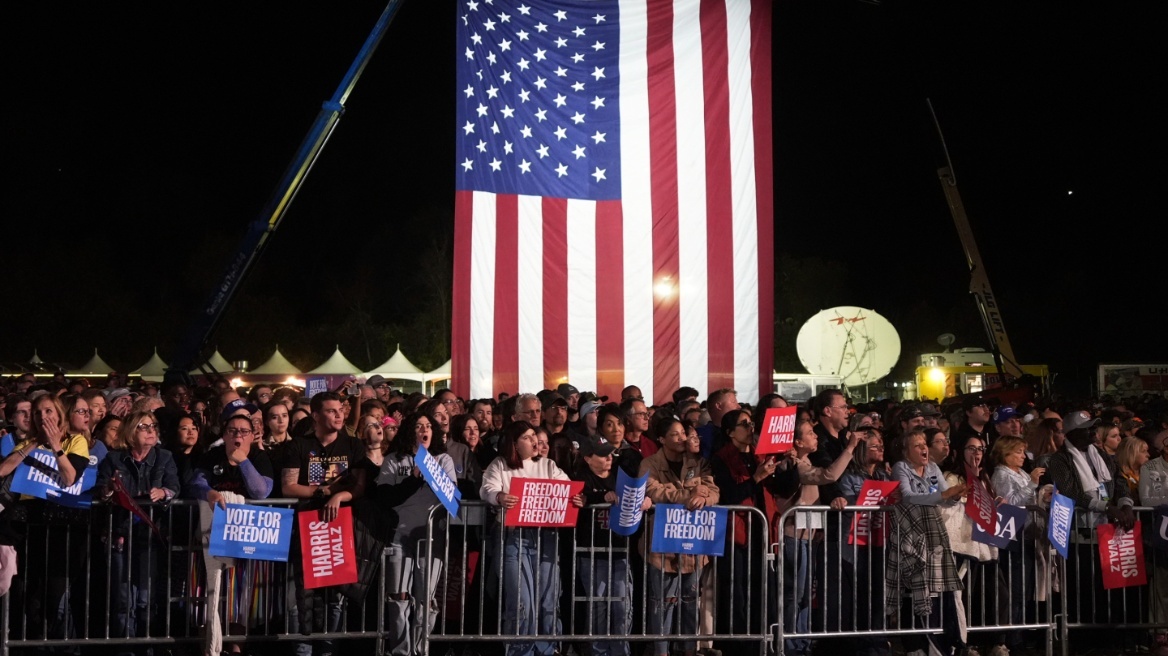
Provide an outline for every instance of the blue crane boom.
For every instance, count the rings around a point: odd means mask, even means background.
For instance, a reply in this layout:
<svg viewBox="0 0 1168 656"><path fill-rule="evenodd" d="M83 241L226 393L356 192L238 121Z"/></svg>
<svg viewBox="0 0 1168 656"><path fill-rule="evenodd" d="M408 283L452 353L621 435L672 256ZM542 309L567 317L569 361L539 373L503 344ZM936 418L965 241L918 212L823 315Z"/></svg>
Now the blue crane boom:
<svg viewBox="0 0 1168 656"><path fill-rule="evenodd" d="M189 370L201 368L208 373L217 373L207 368L205 350L238 289L254 263L258 260L271 236L279 225L344 113L345 103L399 8L402 0L390 0L332 96L325 102L259 217L250 224L238 248L231 258L221 279L180 343L166 378L185 379Z"/></svg>

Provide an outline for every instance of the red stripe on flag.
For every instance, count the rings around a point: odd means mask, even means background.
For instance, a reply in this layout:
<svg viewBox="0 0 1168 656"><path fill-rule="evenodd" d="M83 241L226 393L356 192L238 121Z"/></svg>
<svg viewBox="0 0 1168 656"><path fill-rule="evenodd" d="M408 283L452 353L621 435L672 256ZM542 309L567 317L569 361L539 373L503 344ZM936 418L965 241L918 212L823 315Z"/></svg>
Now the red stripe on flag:
<svg viewBox="0 0 1168 656"><path fill-rule="evenodd" d="M543 375L545 387L555 388L559 383L567 380L568 371L567 278L567 199L545 197L542 202L543 229Z"/></svg>
<svg viewBox="0 0 1168 656"><path fill-rule="evenodd" d="M701 0L701 26L703 61L706 155L706 212L708 299L708 390L712 391L726 387L734 387L735 323L733 260L734 256L734 237L732 227L733 198L727 191L732 188L730 156L729 106L727 20L724 0Z"/></svg>
<svg viewBox="0 0 1168 656"><path fill-rule="evenodd" d="M623 214L620 201L598 201L596 205L596 256L597 394L615 399L619 398L620 390L626 385L624 378Z"/></svg>
<svg viewBox="0 0 1168 656"><path fill-rule="evenodd" d="M669 399L672 391L679 387L679 310L677 288L679 277L678 216L676 106L672 40L673 16L672 6L664 1L648 4L647 50L649 135L650 139L652 236L653 286L670 284L673 293L665 294L654 293L654 362L653 398L646 401L659 402ZM629 381L630 384L643 384L645 381ZM635 249L640 245L626 245Z"/></svg>
<svg viewBox="0 0 1168 656"><path fill-rule="evenodd" d="M470 393L470 321L471 249L473 218L473 191L456 191L455 206L455 228L452 306L452 325L451 348L452 359L451 386L460 397L468 398Z"/></svg>
<svg viewBox="0 0 1168 656"><path fill-rule="evenodd" d="M496 198L496 212L495 289L493 357L493 393L505 391L513 394L518 391L518 287L518 205L516 195L500 194Z"/></svg>
<svg viewBox="0 0 1168 656"><path fill-rule="evenodd" d="M758 220L759 294L759 325L760 395L773 391L774 324L776 318L774 303L774 229L772 131L772 85L771 0L753 0L751 15L751 50L754 145L756 185L756 200Z"/></svg>

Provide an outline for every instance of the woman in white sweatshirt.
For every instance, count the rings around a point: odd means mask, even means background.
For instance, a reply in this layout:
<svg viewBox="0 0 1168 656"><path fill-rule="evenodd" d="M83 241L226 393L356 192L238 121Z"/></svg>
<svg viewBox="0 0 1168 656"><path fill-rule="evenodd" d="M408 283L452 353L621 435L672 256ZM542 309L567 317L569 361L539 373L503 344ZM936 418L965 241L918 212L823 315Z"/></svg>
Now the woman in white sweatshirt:
<svg viewBox="0 0 1168 656"><path fill-rule="evenodd" d="M488 571L500 577L501 581L490 588L499 593L503 609L500 635L531 635L545 638L540 641L510 643L507 648L507 656L550 656L558 650L558 644L546 639L561 634L561 623L557 613L560 596L560 574L557 559L558 550L557 531L551 528L504 528L500 517L496 524L497 531L489 541ZM526 422L518 421L505 428L498 445L499 456L492 461L483 473L483 482L480 490L481 498L504 512L518 504L519 498L511 493L512 480L519 478L550 479L568 481L569 477L549 458L534 459L537 447L534 428ZM578 495L571 500L578 508L584 503L583 495Z"/></svg>

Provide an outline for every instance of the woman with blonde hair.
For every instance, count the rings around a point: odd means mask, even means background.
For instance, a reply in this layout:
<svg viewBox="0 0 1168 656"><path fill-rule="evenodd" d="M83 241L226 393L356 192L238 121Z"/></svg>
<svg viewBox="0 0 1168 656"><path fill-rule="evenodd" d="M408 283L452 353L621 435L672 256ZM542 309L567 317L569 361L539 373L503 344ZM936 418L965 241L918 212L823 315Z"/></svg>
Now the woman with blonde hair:
<svg viewBox="0 0 1168 656"><path fill-rule="evenodd" d="M22 571L30 575L25 584L28 590L44 589L44 604L34 609L29 608L28 626L47 624L49 638L72 638L74 633L73 618L84 615L74 612L66 598L69 580L84 575L84 550L67 547L83 542L87 531L87 513L66 508L54 503L23 496L10 513L17 532L28 536L26 544L27 552L22 554ZM10 476L22 462L48 468L55 465L57 487L65 489L81 480L90 460L87 437L70 430L68 416L60 400L54 394L43 394L32 400L32 417L28 438L14 445L13 451L0 462L0 478ZM56 528L62 525L66 528L64 534L59 530L52 531L53 539L48 539L48 527Z"/></svg>
<svg viewBox="0 0 1168 656"><path fill-rule="evenodd" d="M1139 493L1141 468L1150 460L1150 456L1148 443L1140 438L1132 437L1124 437L1121 441L1117 450L1116 455L1120 476L1127 482L1130 494L1136 507L1142 505Z"/></svg>

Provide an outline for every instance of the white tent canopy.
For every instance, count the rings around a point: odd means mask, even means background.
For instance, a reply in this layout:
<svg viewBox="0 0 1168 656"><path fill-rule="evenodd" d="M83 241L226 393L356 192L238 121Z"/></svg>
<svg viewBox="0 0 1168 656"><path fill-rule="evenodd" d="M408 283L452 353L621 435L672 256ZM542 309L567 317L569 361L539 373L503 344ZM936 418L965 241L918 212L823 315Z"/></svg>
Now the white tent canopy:
<svg viewBox="0 0 1168 656"><path fill-rule="evenodd" d="M296 375L303 372L291 363L281 353L277 344L274 354L265 362L249 372L250 374L273 375Z"/></svg>
<svg viewBox="0 0 1168 656"><path fill-rule="evenodd" d="M216 350L209 360L210 367L220 374L224 374L234 372L234 366L223 357L216 348ZM204 373L201 369L196 368L189 373L192 375L200 375Z"/></svg>
<svg viewBox="0 0 1168 656"><path fill-rule="evenodd" d="M28 362L30 364L36 365L39 364L43 364L43 360L39 356L36 349L34 347L34 354Z"/></svg>
<svg viewBox="0 0 1168 656"><path fill-rule="evenodd" d="M367 376L378 375L391 379L406 379L424 382L424 372L410 361L401 351L399 344L397 350L389 360L366 373Z"/></svg>
<svg viewBox="0 0 1168 656"><path fill-rule="evenodd" d="M426 380L427 382L431 382L451 379L452 375L452 360L447 360L444 364L433 370L425 374Z"/></svg>
<svg viewBox="0 0 1168 656"><path fill-rule="evenodd" d="M131 376L136 375L140 376L143 380L154 382L158 382L162 381L168 365L159 357L156 346L152 357L145 363L135 371L130 372Z"/></svg>
<svg viewBox="0 0 1168 656"><path fill-rule="evenodd" d="M430 386L430 392L432 396L435 392L436 384L441 381L446 381L452 379L452 364L451 360L447 360L447 362L435 369L425 374L426 383Z"/></svg>
<svg viewBox="0 0 1168 656"><path fill-rule="evenodd" d="M330 358L314 369L305 373L311 375L359 375L364 373L344 357L337 344L336 349Z"/></svg>
<svg viewBox="0 0 1168 656"><path fill-rule="evenodd" d="M93 357L77 371L69 372L69 376L104 375L108 374L114 370L101 359L96 348Z"/></svg>

